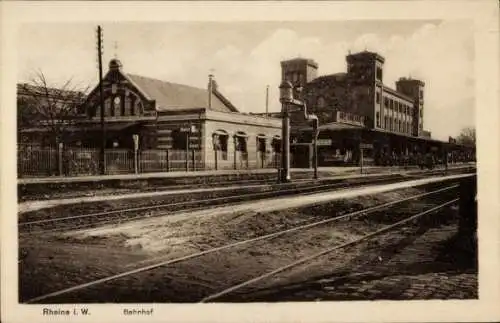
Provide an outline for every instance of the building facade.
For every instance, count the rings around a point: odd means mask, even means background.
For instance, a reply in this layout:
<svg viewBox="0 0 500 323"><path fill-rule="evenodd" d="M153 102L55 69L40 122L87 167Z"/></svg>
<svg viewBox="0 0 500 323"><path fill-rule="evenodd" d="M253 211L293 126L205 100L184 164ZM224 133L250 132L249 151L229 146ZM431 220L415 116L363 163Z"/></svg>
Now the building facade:
<svg viewBox="0 0 500 323"><path fill-rule="evenodd" d="M298 58L281 62L282 72L282 79L290 81L295 89L302 89L301 93L295 92L296 97L301 97L308 105L310 112L315 113L323 124L332 122L336 111L341 111L364 117L367 127L386 131L414 136L421 136L423 132L424 94L424 81L408 78L400 78L396 83L396 90L383 83L384 68L385 58L376 53L364 51L346 56L347 72L318 76L318 64L311 59Z"/></svg>
<svg viewBox="0 0 500 323"><path fill-rule="evenodd" d="M141 165L155 164L160 165L162 160L185 160L197 165L196 169L239 169L275 167L279 157L281 142L281 119L241 113L222 93L211 75L206 89L183 85L127 73L118 59L112 59L109 64L109 69L103 78L102 83L104 114L104 137L101 122L101 90L99 84L88 94L79 114L75 116L70 127L64 129L71 133L70 140L63 143L67 147L79 147L100 148L104 138L106 150L112 156L107 159L108 167L116 157L110 153L122 151L128 159L132 150L140 149L139 157ZM151 170L161 171L168 167L168 162L167 166L158 166Z"/></svg>
<svg viewBox="0 0 500 323"><path fill-rule="evenodd" d="M426 154L432 153L441 159L447 148L445 143L432 139L430 132L424 130L424 113L425 83L421 80L402 77L396 81L395 89L383 84L385 58L376 53L366 51L346 55L347 72L318 76L318 65L313 59L299 58L281 61L282 81L289 81L294 89L294 96L306 104L308 113L317 114L319 121L319 165L328 165L337 163L346 164L359 164L362 155L365 163L384 164L391 164L418 158ZM292 148L295 166L305 166L312 164L312 131L302 113L292 112L291 117Z"/></svg>

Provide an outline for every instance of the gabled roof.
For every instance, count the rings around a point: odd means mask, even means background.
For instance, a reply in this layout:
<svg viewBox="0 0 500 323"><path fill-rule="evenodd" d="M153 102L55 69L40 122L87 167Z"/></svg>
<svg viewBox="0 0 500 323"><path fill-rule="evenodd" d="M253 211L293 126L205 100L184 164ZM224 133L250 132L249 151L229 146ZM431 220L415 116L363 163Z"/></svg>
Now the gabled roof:
<svg viewBox="0 0 500 323"><path fill-rule="evenodd" d="M131 74L125 74L133 83L141 91L149 98L156 101L156 107L158 111L163 111L194 108L208 108L208 89L204 89L181 84L173 83L147 77ZM212 98L211 107L212 110L224 112L239 112L221 93L214 89Z"/></svg>

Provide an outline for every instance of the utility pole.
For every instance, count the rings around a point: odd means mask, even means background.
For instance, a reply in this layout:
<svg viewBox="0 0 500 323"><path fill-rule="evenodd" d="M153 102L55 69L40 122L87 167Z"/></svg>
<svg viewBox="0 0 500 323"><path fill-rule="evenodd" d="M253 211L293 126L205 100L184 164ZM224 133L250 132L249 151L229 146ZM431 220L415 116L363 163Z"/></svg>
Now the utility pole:
<svg viewBox="0 0 500 323"><path fill-rule="evenodd" d="M102 30L101 26L97 26L97 41L98 59L99 81L100 105L100 112L101 134L101 139L100 164L100 171L103 176L105 173L105 156L106 136L106 132L104 118L104 104L103 85L102 80L103 82L102 61L102 50L103 45L102 43L103 39L102 34Z"/></svg>
<svg viewBox="0 0 500 323"><path fill-rule="evenodd" d="M267 85L266 90L266 112L265 116L268 117L269 115L268 111L269 103L269 85Z"/></svg>

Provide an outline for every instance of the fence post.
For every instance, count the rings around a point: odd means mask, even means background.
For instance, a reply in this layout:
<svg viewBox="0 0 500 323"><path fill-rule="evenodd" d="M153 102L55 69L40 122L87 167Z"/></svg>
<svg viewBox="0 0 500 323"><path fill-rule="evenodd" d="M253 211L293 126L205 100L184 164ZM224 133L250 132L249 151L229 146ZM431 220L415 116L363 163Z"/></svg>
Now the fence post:
<svg viewBox="0 0 500 323"><path fill-rule="evenodd" d="M139 162L139 153L138 149L134 149L134 166L135 174L138 174L139 172L139 164L138 166Z"/></svg>
<svg viewBox="0 0 500 323"><path fill-rule="evenodd" d="M237 167L237 139L235 135L234 140L234 150L233 163L233 167L236 171Z"/></svg>
<svg viewBox="0 0 500 323"><path fill-rule="evenodd" d="M193 171L196 171L195 156L195 149L192 149L192 165Z"/></svg>
<svg viewBox="0 0 500 323"><path fill-rule="evenodd" d="M218 150L216 149L214 149L215 161L215 170L218 170Z"/></svg>
<svg viewBox="0 0 500 323"><path fill-rule="evenodd" d="M59 143L58 144L58 172L60 176L63 176L63 143L61 142Z"/></svg>
<svg viewBox="0 0 500 323"><path fill-rule="evenodd" d="M166 149L166 171L169 172L169 151L170 150Z"/></svg>
<svg viewBox="0 0 500 323"><path fill-rule="evenodd" d="M360 159L360 174L363 174L363 150L361 145L361 143L359 147Z"/></svg>
<svg viewBox="0 0 500 323"><path fill-rule="evenodd" d="M133 135L134 147L134 168L135 174L138 174L139 170L138 169L138 158L139 140L139 135L135 134Z"/></svg>

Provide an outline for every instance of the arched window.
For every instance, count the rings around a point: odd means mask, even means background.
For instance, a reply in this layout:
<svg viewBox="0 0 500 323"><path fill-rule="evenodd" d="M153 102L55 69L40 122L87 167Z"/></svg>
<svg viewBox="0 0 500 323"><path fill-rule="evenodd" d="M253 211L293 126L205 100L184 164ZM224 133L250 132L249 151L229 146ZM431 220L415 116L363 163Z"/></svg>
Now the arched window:
<svg viewBox="0 0 500 323"><path fill-rule="evenodd" d="M215 152L221 152L221 156L223 160L227 160L228 142L228 137L229 137L226 131L222 130L216 130L218 131L214 132L212 136L213 140L213 147Z"/></svg>
<svg viewBox="0 0 500 323"><path fill-rule="evenodd" d="M237 132L235 135L235 150L238 151L247 153L247 135L243 132Z"/></svg>
<svg viewBox="0 0 500 323"><path fill-rule="evenodd" d="M272 147L274 152L276 153L280 153L281 151L281 140L279 136L275 136L272 141Z"/></svg>
<svg viewBox="0 0 500 323"><path fill-rule="evenodd" d="M257 151L261 153L265 153L266 151L266 137L264 134L261 134L257 135L256 141L257 147Z"/></svg>

